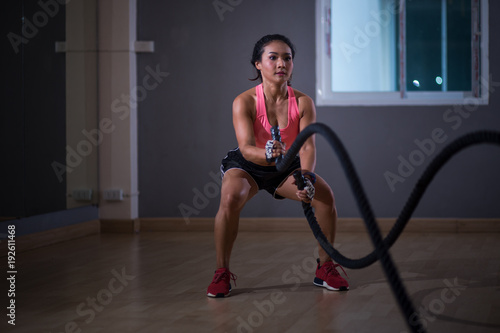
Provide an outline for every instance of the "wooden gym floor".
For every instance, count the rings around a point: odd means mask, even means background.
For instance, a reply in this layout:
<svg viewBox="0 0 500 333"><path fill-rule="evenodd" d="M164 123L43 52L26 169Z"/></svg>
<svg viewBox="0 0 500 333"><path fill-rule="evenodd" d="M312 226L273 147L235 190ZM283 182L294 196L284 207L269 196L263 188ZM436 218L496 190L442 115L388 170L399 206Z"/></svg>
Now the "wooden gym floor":
<svg viewBox="0 0 500 333"><path fill-rule="evenodd" d="M4 301L0 332L135 332L404 332L408 331L379 264L360 270L345 269L349 277L350 292L331 292L312 285L316 246L311 232L240 232L233 253L231 270L238 276L231 297L224 299L206 298L206 289L213 276L215 255L212 232L143 232L139 234L102 234L78 239L17 254L16 305L16 326L7 325ZM429 332L500 332L500 233L404 233L391 250L394 259L415 305ZM345 232L337 235L337 248L348 257L360 257L370 250L371 246L366 234ZM4 300L8 287L3 277L2 292ZM0 267L6 272L6 260L4 256Z"/></svg>

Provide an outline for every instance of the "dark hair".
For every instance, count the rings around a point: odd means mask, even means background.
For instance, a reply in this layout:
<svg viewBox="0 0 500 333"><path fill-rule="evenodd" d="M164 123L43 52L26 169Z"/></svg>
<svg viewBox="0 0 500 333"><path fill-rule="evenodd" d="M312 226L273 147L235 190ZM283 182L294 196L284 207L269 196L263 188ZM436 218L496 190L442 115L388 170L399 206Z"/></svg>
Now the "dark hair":
<svg viewBox="0 0 500 333"><path fill-rule="evenodd" d="M281 41L285 43L290 47L292 54L292 60L295 55L295 48L291 41L286 37L282 35L278 34L271 34L263 37L258 41L256 43L254 47L252 57L250 62L254 67L256 71L256 77L249 80L254 81L260 79L262 82L262 77L260 71L255 66L255 62L262 60L262 55L264 51L264 47L268 44L273 41Z"/></svg>

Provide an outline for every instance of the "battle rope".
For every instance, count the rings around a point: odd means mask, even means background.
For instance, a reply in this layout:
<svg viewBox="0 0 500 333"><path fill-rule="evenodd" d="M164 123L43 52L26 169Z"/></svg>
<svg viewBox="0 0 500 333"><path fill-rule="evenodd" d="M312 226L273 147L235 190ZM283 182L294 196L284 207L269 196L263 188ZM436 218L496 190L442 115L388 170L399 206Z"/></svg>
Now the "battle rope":
<svg viewBox="0 0 500 333"><path fill-rule="evenodd" d="M279 171L284 170L290 165L304 143L310 136L316 133L321 134L328 142L336 153L340 161L349 182L365 224L375 248L373 252L359 259L351 259L344 256L333 247L322 232L317 222L312 208L309 203L302 202L305 216L315 237L321 246L334 261L348 268L357 269L369 266L378 259L381 263L392 290L407 321L408 327L414 332L425 332L424 328L402 283L388 250L395 242L407 224L429 184L440 169L452 156L468 146L481 143L490 143L500 145L500 132L486 131L473 132L456 139L443 149L428 166L417 183L396 222L387 236L383 239L372 210L353 164L341 141L333 131L326 124L316 123L310 125L300 132L285 156L275 164Z"/></svg>

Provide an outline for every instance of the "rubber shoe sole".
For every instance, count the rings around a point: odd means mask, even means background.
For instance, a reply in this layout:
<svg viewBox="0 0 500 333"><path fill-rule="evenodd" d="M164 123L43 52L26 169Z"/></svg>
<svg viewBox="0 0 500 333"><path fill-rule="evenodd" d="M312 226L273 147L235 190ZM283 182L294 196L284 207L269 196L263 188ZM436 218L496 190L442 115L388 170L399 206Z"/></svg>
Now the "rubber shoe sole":
<svg viewBox="0 0 500 333"><path fill-rule="evenodd" d="M316 277L315 276L313 283L314 285L325 288L332 291L345 291L349 290L349 287L347 287L343 286L339 288L335 288L327 284L327 282L323 280Z"/></svg>
<svg viewBox="0 0 500 333"><path fill-rule="evenodd" d="M216 298L220 298L229 297L232 289L230 285L230 288L228 294L225 295L224 293L218 293L215 295L211 293L207 293L208 298L209 297Z"/></svg>

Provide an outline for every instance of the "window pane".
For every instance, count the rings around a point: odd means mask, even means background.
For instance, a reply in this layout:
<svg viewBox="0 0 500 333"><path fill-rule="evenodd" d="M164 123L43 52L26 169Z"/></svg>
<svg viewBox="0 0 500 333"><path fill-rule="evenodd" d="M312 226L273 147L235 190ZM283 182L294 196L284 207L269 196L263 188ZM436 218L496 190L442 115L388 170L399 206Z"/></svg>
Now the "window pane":
<svg viewBox="0 0 500 333"><path fill-rule="evenodd" d="M407 91L471 91L471 7L470 0L456 0L452 1L442 0L409 0L406 4L406 11L407 29L406 33Z"/></svg>
<svg viewBox="0 0 500 333"><path fill-rule="evenodd" d="M442 90L442 82L436 78L443 77L441 55L442 50L441 47L441 0L425 0L411 1L406 1L406 60L407 82L406 87L407 91L438 91Z"/></svg>
<svg viewBox="0 0 500 333"><path fill-rule="evenodd" d="M397 11L394 7L395 0L359 0L353 1L331 0L331 40L332 92L371 92L398 91L397 70L397 42L396 25Z"/></svg>
<svg viewBox="0 0 500 333"><path fill-rule="evenodd" d="M447 50L448 74L448 91L471 91L471 4L471 0L455 0L453 1L447 1L447 26L448 46Z"/></svg>
<svg viewBox="0 0 500 333"><path fill-rule="evenodd" d="M331 88L333 92L384 92L399 91L399 0L358 0L354 1L330 0L331 12L329 20L331 29ZM471 0L406 0L406 91L471 91Z"/></svg>

